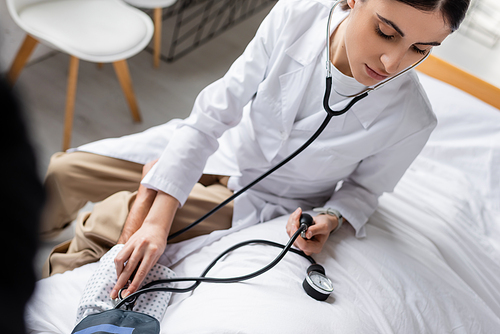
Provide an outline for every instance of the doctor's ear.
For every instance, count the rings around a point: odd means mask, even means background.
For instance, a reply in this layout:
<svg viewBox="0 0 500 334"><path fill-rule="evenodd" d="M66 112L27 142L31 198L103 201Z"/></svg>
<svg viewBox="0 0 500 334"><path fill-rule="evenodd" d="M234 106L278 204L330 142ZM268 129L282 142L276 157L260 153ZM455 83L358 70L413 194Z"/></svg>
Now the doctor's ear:
<svg viewBox="0 0 500 334"><path fill-rule="evenodd" d="M347 0L346 2L350 9L353 9L356 2L357 1L362 1L360 0Z"/></svg>

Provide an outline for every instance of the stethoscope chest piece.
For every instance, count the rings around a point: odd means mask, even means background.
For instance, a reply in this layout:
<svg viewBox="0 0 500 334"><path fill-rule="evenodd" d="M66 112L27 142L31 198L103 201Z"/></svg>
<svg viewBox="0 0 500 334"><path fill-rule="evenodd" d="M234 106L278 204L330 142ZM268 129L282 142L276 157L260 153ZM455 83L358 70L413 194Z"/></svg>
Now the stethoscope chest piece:
<svg viewBox="0 0 500 334"><path fill-rule="evenodd" d="M333 291L333 284L331 280L325 275L325 270L320 264L314 264L309 267L307 271L307 275L302 284L305 291L309 296L319 301L325 301Z"/></svg>

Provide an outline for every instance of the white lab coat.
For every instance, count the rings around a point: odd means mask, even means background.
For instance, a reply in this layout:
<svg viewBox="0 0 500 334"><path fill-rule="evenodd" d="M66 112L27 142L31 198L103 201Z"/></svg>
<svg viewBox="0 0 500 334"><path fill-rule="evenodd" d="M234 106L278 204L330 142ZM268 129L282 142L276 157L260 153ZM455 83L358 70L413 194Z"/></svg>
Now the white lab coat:
<svg viewBox="0 0 500 334"><path fill-rule="evenodd" d="M333 2L325 0L280 0L265 19L245 51L233 64L224 77L205 88L196 99L191 115L185 120L175 120L138 134L87 144L77 149L142 163L160 157L159 161L141 182L148 187L169 193L183 204L202 173L225 175L231 176L228 187L236 191L276 164L306 141L321 124L326 114L322 106L326 72L323 61L325 52L325 32L328 14ZM235 202L232 228L227 231L217 231L208 236L200 236L200 247L213 241L225 234L291 212L300 206L305 210L318 206L327 206L338 209L355 229L358 237L365 236L364 225L376 207L378 197L384 192L391 191L410 164L422 149L436 123L430 104L415 74L411 71L361 100L348 113L334 118L319 138L296 158L241 196ZM180 243L168 246L162 262L170 265L196 249L192 242L187 248ZM363 86L335 70L336 89L358 92ZM338 111L349 101L332 91L331 108ZM337 9L332 22L332 31L348 14Z"/></svg>

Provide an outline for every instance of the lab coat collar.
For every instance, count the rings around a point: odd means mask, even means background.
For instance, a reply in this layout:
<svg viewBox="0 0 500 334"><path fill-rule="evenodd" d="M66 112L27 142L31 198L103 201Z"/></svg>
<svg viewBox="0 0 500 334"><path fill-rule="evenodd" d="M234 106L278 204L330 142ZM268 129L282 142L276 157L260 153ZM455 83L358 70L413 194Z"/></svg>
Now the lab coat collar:
<svg viewBox="0 0 500 334"><path fill-rule="evenodd" d="M369 127L389 104L393 97L395 97L400 88L401 83L405 76L398 78L384 86L376 90L369 93L369 96L356 103L352 108L351 111L356 117L365 129Z"/></svg>
<svg viewBox="0 0 500 334"><path fill-rule="evenodd" d="M326 49L325 31L327 24L329 9L324 17L315 21L312 26L285 51L288 56L296 61L303 66L307 66L308 65L317 58L320 52L326 52L325 47ZM331 25L332 32L348 15L348 11L334 16ZM334 13L341 11L338 7ZM326 72L326 63L325 65L325 74Z"/></svg>
<svg viewBox="0 0 500 334"><path fill-rule="evenodd" d="M329 12L329 7L324 10L324 16L316 19L308 29L290 46L285 50L285 54L294 61L295 65L291 64L286 73L280 75L280 79L282 102L282 109L288 111L281 113L284 128L282 132L289 134L294 124L299 105L305 91L305 86L301 91L295 88L297 82L309 82L311 76L313 72L316 61L321 52L326 52L325 30ZM307 130L314 130L321 121L323 115L312 117L306 122L302 122L300 128ZM338 25L349 14L347 12L334 16L331 25L333 31ZM342 121L338 118L335 123L335 130L341 130L344 122L342 116ZM278 148L274 150L268 150L267 157L269 161L274 157L277 152ZM325 67L325 78L326 76L326 65Z"/></svg>

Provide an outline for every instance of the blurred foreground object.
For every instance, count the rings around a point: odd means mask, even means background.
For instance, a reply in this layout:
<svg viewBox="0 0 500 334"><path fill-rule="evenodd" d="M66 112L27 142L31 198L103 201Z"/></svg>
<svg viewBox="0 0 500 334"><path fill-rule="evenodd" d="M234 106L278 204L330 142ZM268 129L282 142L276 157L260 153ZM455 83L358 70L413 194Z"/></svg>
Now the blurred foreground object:
<svg viewBox="0 0 500 334"><path fill-rule="evenodd" d="M3 79L0 77L0 102L5 120L5 130L1 132L1 139L4 144L1 168L3 177L2 182L1 209L3 213L2 222L2 233L0 233L0 250L3 255L2 272L0 280L0 295L2 299L0 306L0 326L2 333L16 334L25 333L24 316L24 308L33 291L36 279L33 267L33 262L37 249L38 224L43 204L44 196L41 182L37 174L35 156L27 134L19 104Z"/></svg>

